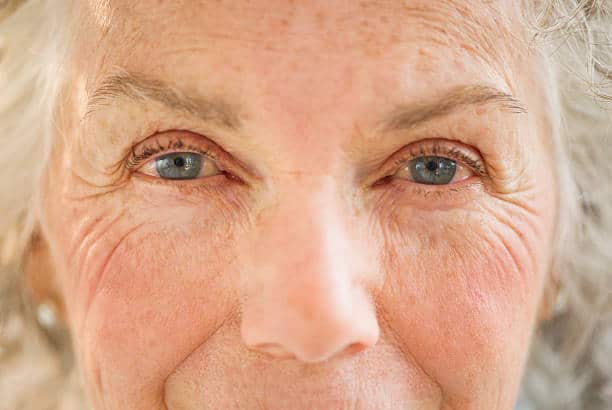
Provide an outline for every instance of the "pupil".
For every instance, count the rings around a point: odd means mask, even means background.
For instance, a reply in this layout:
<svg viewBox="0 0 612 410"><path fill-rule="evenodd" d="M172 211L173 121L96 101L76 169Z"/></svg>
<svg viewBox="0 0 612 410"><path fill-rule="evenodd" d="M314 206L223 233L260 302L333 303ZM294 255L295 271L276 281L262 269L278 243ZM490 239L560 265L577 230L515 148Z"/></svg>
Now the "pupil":
<svg viewBox="0 0 612 410"><path fill-rule="evenodd" d="M185 163L184 159L180 157L176 157L173 162L176 167L178 167L182 168L185 164Z"/></svg>
<svg viewBox="0 0 612 410"><path fill-rule="evenodd" d="M436 171L438 168L438 164L434 161L430 161L426 164L426 168L430 171Z"/></svg>

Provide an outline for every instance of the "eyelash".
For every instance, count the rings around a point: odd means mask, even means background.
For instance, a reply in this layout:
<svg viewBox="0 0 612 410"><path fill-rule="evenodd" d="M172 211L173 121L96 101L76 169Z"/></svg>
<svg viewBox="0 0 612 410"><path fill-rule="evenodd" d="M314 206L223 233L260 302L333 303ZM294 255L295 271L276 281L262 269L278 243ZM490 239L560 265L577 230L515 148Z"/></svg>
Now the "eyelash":
<svg viewBox="0 0 612 410"><path fill-rule="evenodd" d="M171 150L179 150L182 152L194 152L202 155L218 163L217 156L209 149L205 149L203 150L199 147L187 144L180 138L176 138L175 140L170 140L166 146L162 145L159 140L155 140L156 146L147 145L146 143L140 148L138 153L133 146L125 165L128 170L135 170L146 161L152 157L158 154L167 152Z"/></svg>
<svg viewBox="0 0 612 410"><path fill-rule="evenodd" d="M481 177L485 177L487 173L484 165L480 159L460 148L455 145L444 144L437 140L431 140L433 141L421 141L417 147L410 146L405 149L408 153L402 153L399 158L393 161L394 166L398 167L416 158L423 156L437 156L446 157L455 160L464 164L471 168L475 173ZM427 147L428 143L429 142L429 147Z"/></svg>
<svg viewBox="0 0 612 410"><path fill-rule="evenodd" d="M436 139L426 139L402 148L398 153L392 155L391 165L384 177L376 181L372 186L373 187L386 183L392 187L392 191L398 194L405 193L421 196L425 198L435 194L439 199L450 199L459 194L474 190L482 181L467 183L461 182L439 186L420 184L405 180L397 181L392 177L397 168L418 157L435 155L452 159L466 165L481 178L486 178L488 174L481 159L467 149L457 146L455 141ZM219 155L215 154L214 147L202 148L198 146L186 143L177 135L163 144L157 139L152 142L142 142L139 147L133 146L125 163L126 170L134 173L141 165L154 156L171 151L192 152L198 153L215 162L221 171L223 179L211 177L201 179L181 181L170 181L161 179L152 181L159 184L169 184L182 191L189 190L190 194L193 190L203 190L207 191L222 189L223 182L227 182L231 179L241 182L239 178L225 170L218 160Z"/></svg>

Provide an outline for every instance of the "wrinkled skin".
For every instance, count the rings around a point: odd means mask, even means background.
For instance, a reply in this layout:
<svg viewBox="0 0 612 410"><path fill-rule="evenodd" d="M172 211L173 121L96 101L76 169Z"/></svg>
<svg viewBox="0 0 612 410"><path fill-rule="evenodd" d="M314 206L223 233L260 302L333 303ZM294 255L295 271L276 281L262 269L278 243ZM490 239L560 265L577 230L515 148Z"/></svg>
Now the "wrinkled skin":
<svg viewBox="0 0 612 410"><path fill-rule="evenodd" d="M87 394L95 409L219 409L242 408L297 409L512 409L550 272L551 242L555 227L557 190L539 59L528 52L516 2L422 1L181 1L91 0L73 3L75 43L66 66L67 79L51 164L46 175L43 225ZM163 83L187 95L222 100L237 108L241 126L233 129L217 117L200 118L193 110L177 110L148 97L117 97L106 103L87 101L109 76L120 72ZM478 173L470 160L459 161L465 178L446 185L424 185L397 171L412 152L430 154L431 141L462 149L484 165ZM401 130L378 126L397 107L421 107L432 102L445 103L451 90L473 86L494 87L520 99L526 113L496 98L474 101L441 111ZM148 171L158 155L182 150L172 143L180 139L190 150L212 152L209 167L226 171L190 180L166 180ZM131 152L157 145L169 148L126 168Z"/></svg>

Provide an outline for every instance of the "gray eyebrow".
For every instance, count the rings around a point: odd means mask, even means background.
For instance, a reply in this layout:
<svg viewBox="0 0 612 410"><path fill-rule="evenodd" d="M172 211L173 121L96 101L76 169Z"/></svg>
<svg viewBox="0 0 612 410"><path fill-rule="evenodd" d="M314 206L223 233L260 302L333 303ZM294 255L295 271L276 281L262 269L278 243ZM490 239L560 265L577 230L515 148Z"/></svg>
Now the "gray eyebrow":
<svg viewBox="0 0 612 410"><path fill-rule="evenodd" d="M207 122L213 122L221 126L235 131L240 129L243 123L238 106L218 97L210 98L185 94L176 88L162 81L148 78L138 74L121 71L105 78L89 97L84 119L97 110L107 105L111 105L119 99L126 98L139 102L150 100L156 101L172 109L196 116ZM392 110L390 114L377 124L377 129L387 132L409 129L436 118L447 115L463 107L491 103L497 104L501 109L518 114L527 112L526 106L510 94L490 86L474 85L457 87L437 100L421 103L402 105Z"/></svg>
<svg viewBox="0 0 612 410"><path fill-rule="evenodd" d="M239 130L243 122L240 115L240 110L237 105L229 102L219 97L206 97L194 95L188 95L175 87L159 80L147 78L142 75L122 71L106 77L88 98L86 111L83 120L100 108L111 105L121 98L127 98L134 101L141 102L152 100L170 108L196 116L207 122L213 122L223 127L233 130Z"/></svg>
<svg viewBox="0 0 612 410"><path fill-rule="evenodd" d="M480 85L473 86L462 86L454 88L447 94L436 100L428 102L400 106L392 110L391 114L377 124L377 129L387 132L409 129L438 117L447 115L459 109L467 106L491 103L496 104L502 109L510 112L519 114L527 112L526 106L515 97L508 93L492 87Z"/></svg>

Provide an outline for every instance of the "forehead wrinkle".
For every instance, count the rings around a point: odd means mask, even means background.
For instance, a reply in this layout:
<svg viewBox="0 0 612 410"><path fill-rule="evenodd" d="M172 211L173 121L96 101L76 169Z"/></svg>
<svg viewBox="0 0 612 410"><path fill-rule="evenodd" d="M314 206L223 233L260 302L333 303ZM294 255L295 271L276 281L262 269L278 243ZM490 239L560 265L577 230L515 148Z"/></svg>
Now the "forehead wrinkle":
<svg viewBox="0 0 612 410"><path fill-rule="evenodd" d="M235 18L228 19L226 27L220 29L234 31L246 16L266 23L240 27L240 32L233 34L236 38L247 35L251 37L267 36L266 27L274 29L274 38L281 39L284 32L295 23L291 30L296 37L316 38L301 30L305 21L318 21L316 25L308 28L315 29L319 33L330 33L323 37L325 42L317 44L319 48L336 42L343 50L346 45L341 39L350 31L359 31L369 38L369 30L378 36L385 35L377 30L371 30L364 21L375 22L377 16L383 17L385 22L390 18L397 21L393 25L401 29L401 24L397 22L399 16L405 16L406 20L405 24L419 24L418 19L429 28L449 38L446 44L454 44L459 39L476 44L489 43L486 48L490 52L495 52L499 43L490 39L499 37L499 30L507 26L507 22L502 21L503 7L497 7L498 1L482 2L451 0L397 2L393 0L361 1L354 6L336 5L314 1L306 5L298 3L282 3L282 7L263 7L247 1L240 4L230 2L188 1L156 2L154 8L147 1L101 0L103 5L95 5L90 7L92 13L99 13L103 8L105 16L99 16L98 20L108 20L110 15L114 20L112 27L113 31L118 31L118 24L131 30L138 29L144 30L148 26L155 27L155 32L174 29L178 25L192 22L191 18L206 7L211 7L213 11L222 10L222 15L241 14ZM211 35L220 32L210 25ZM188 8L195 8L192 13L188 12ZM402 39L392 37L397 41ZM479 10L476 14L473 9Z"/></svg>
<svg viewBox="0 0 612 410"><path fill-rule="evenodd" d="M517 12L516 5L508 4L506 9L499 1L480 2L448 0L443 0L434 2L420 3L405 6L405 10L416 19L418 25L426 29L419 31L419 35L426 41L447 48L458 50L462 50L493 68L505 77L506 82L512 87L511 74L511 64L507 64L507 60L514 55L521 55L526 43L519 44L523 38L522 33L515 33L513 29L512 18ZM478 13L473 12L477 9Z"/></svg>
<svg viewBox="0 0 612 410"><path fill-rule="evenodd" d="M101 28L103 32L107 32L111 26L111 23L113 19L113 14L114 10L110 4L110 0L100 0L95 3L92 9L92 14L97 25Z"/></svg>
<svg viewBox="0 0 612 410"><path fill-rule="evenodd" d="M80 7L80 18L83 23L91 23L98 31L98 35L103 38L118 25L121 25L119 7L110 0L96 0L82 1L74 0Z"/></svg>

